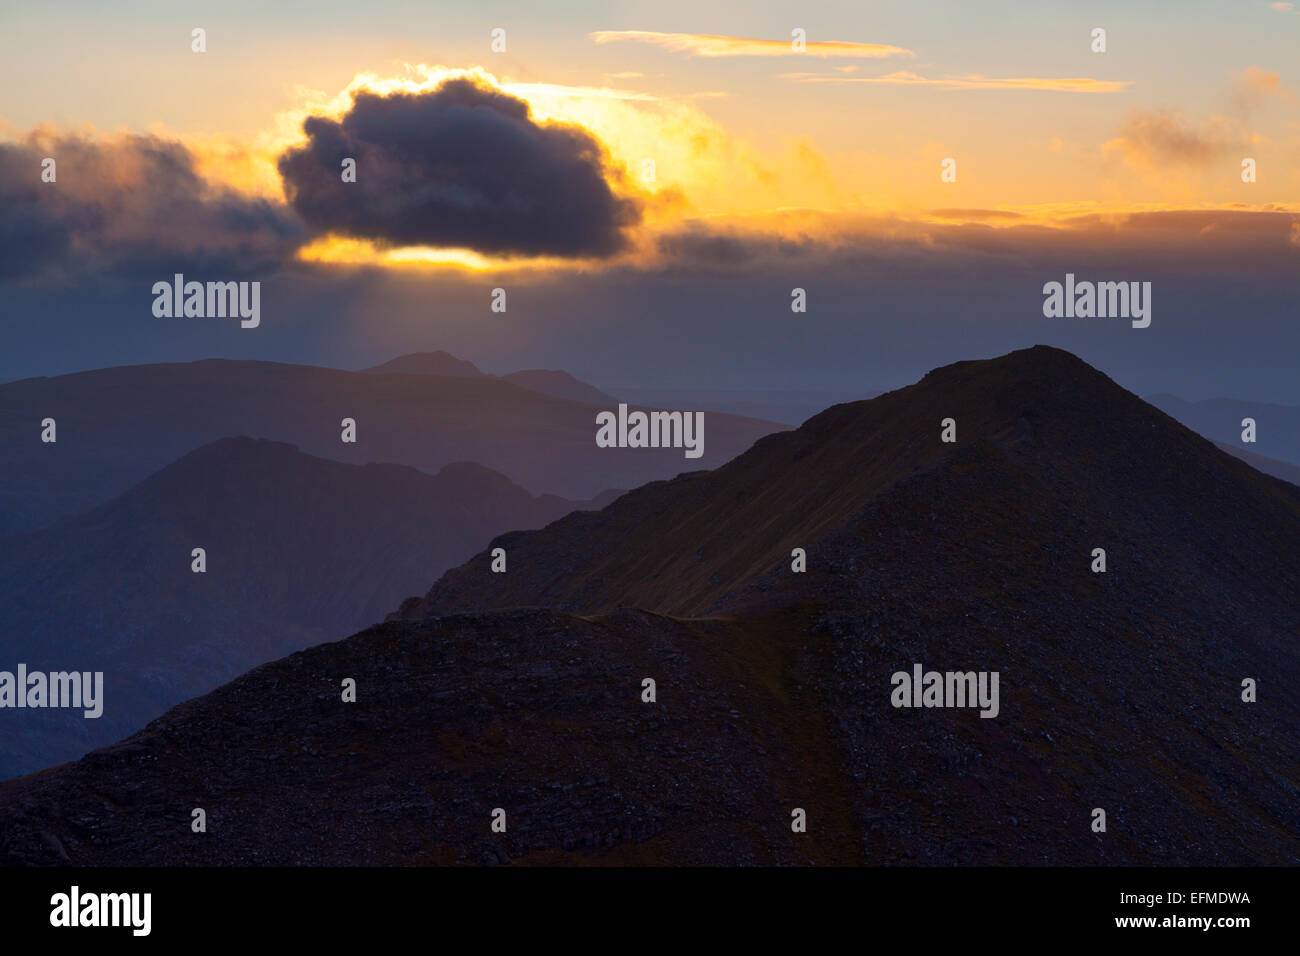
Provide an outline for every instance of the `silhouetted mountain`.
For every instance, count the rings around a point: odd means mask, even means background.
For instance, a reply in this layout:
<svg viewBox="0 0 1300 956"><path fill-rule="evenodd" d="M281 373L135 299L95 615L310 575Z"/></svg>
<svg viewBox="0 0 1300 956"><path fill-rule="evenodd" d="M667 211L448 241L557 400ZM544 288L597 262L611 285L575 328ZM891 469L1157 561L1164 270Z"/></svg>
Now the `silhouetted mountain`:
<svg viewBox="0 0 1300 956"><path fill-rule="evenodd" d="M595 415L591 406L543 395L494 377L352 372L265 362L212 360L202 362L124 367L0 385L0 439L4 468L0 472L0 534L31 529L94 507L199 446L235 434L292 442L307 453L355 464L384 460L433 472L454 461L474 461L503 474L529 490L585 499L610 487L625 488L684 471L723 463L780 425L714 413L706 418L703 458L687 459L680 448L597 448ZM57 421L57 444L41 442L42 420ZM341 421L356 420L356 443L343 443Z"/></svg>
<svg viewBox="0 0 1300 956"><path fill-rule="evenodd" d="M1223 398L1192 402L1167 394L1155 394L1147 397L1149 402L1205 437L1233 448L1300 466L1300 407ZM1256 442L1249 444L1242 443L1242 420L1250 417L1256 421Z"/></svg>
<svg viewBox="0 0 1300 956"><path fill-rule="evenodd" d="M497 473L473 463L452 463L433 476L399 465L345 465L302 454L290 445L250 439L224 439L189 454L118 498L84 515L8 540L0 558L0 671L25 662L31 670L104 671L107 688L104 716L86 720L80 711L23 709L0 712L5 728L0 778L65 761L138 729L169 707L213 688L251 667L304 647L348 634L377 619L415 586L463 559L505 528L538 527L577 507L604 505L614 492L587 504L533 496ZM191 571L193 548L206 549L206 572Z"/></svg>
<svg viewBox="0 0 1300 956"><path fill-rule="evenodd" d="M332 863L577 862L1038 864L1295 864L1300 858L1300 674L1294 644L1300 489L1253 471L1067 353L1042 347L938 369L907 389L825 411L794 432L769 436L724 468L646 485L601 510L495 540L508 554L507 573L489 574L486 553L449 573L399 619L265 666L169 713L129 740L58 769L0 784L0 854L10 863ZM974 707L894 708L892 674L924 669L999 673L998 715L983 720ZM207 810L208 833L190 833L190 808ZM340 701L343 678L357 679L357 703ZM507 811L508 833L490 831L493 808ZM1258 702L1242 702L1242 679L1258 680ZM794 547L807 549L807 572L790 571ZM956 443L941 442L942 419L956 419ZM807 833L791 832L793 809L807 811ZM642 702L643 678L656 680L656 702ZM1095 548L1106 549L1106 573L1092 572ZM1095 807L1107 812L1107 831L1092 831Z"/></svg>
<svg viewBox="0 0 1300 956"><path fill-rule="evenodd" d="M483 377L484 373L471 362L460 359L444 351L410 353L362 370L369 373L387 373L424 374L457 377Z"/></svg>
<svg viewBox="0 0 1300 956"><path fill-rule="evenodd" d="M540 393L576 402L608 408L617 404L619 400L590 385L575 378L567 372L550 370L524 370L500 376L505 380ZM672 406L679 409L683 406Z"/></svg>

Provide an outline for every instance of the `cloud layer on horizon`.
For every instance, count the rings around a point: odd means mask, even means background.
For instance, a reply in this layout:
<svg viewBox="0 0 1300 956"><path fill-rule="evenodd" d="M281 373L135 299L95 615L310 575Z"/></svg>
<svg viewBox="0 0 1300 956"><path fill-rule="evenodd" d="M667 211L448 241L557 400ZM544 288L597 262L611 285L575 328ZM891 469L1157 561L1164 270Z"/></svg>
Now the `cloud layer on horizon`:
<svg viewBox="0 0 1300 956"><path fill-rule="evenodd" d="M606 145L623 126L594 131L531 106L524 92L499 88L494 78L457 75L420 90L359 86L329 107L318 107L302 122L305 138L272 154L289 201L254 196L203 178L203 145L134 134L95 138L40 129L15 142L0 141L0 196L7 213L0 227L0 280L81 275L156 276L203 269L233 278L293 266L327 275L334 268L420 269L417 259L383 258L387 250L464 249L492 257L475 266L532 281L517 270L543 263L542 278L562 277L567 267L656 274L828 267L849 261L935 273L983 268L1033 271L1048 263L1114 263L1190 274L1286 274L1295 270L1300 249L1300 216L1290 204L1123 210L1076 204L998 208L959 206L889 213L807 208L778 200L772 185L764 195L776 210L723 216L631 190L621 171L634 153L612 160ZM1122 133L1102 148L1206 163L1222 150L1201 136L1134 110ZM1245 115L1268 99L1292 97L1277 75L1251 68L1238 76L1231 97ZM356 259L313 257L312 246L319 242L369 244L381 254ZM40 159L49 154L59 158L59 182L40 183ZM825 158L806 146L805 176L815 177ZM350 156L358 161L357 182L343 182L340 162ZM707 141L692 133L713 158L727 142L720 132Z"/></svg>

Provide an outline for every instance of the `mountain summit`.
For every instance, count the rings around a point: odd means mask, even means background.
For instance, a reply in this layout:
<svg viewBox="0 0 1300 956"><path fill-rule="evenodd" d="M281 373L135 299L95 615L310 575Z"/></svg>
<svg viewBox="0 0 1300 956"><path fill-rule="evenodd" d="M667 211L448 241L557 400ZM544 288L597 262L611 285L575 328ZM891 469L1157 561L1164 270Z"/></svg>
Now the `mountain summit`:
<svg viewBox="0 0 1300 956"><path fill-rule="evenodd" d="M390 373L419 374L458 377L483 377L485 373L478 369L472 362L458 358L445 351L439 351L410 353L362 370L368 373Z"/></svg>

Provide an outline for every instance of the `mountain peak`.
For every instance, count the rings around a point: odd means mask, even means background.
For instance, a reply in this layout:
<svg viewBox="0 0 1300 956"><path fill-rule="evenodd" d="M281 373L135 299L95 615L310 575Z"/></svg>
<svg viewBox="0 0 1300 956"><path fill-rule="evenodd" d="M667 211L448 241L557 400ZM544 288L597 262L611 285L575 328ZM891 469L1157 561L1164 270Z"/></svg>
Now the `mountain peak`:
<svg viewBox="0 0 1300 956"><path fill-rule="evenodd" d="M471 362L458 358L443 350L416 352L397 357L384 363L360 370L369 373L391 373L435 375L457 377L481 377L485 374Z"/></svg>
<svg viewBox="0 0 1300 956"><path fill-rule="evenodd" d="M936 368L926 374L920 382L940 380L974 373L991 382L1010 379L1020 381L1050 379L1062 381L1071 380L1087 380L1098 384L1111 381L1108 377L1069 351L1046 345L1036 345L1028 348L1015 350L1000 356L986 359L965 360Z"/></svg>

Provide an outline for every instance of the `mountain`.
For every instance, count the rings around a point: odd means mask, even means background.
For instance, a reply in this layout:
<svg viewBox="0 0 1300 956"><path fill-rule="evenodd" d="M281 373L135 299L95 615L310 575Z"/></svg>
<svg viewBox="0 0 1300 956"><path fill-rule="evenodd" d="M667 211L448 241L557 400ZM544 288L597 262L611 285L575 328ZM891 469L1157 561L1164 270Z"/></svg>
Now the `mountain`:
<svg viewBox="0 0 1300 956"><path fill-rule="evenodd" d="M607 504L612 492L589 504L530 494L489 468L467 463L450 464L434 475L397 465L346 465L309 456L286 444L244 438L221 440L190 453L117 498L81 516L9 539L0 555L0 669L12 672L19 661L33 671L103 671L107 687L104 716L86 720L78 710L0 710L6 729L0 778L68 760L138 729L178 702L211 690L249 668L327 639L336 639L372 623L413 588L463 559L504 528L539 527L577 507ZM206 572L191 571L191 551L199 546L206 551Z"/></svg>
<svg viewBox="0 0 1300 956"><path fill-rule="evenodd" d="M501 376L504 380L539 393L580 403L608 408L618 405L619 400L586 383L575 378L567 372L551 370L524 370ZM680 409L681 406L671 406Z"/></svg>
<svg viewBox="0 0 1300 956"><path fill-rule="evenodd" d="M388 373L421 374L456 377L483 377L484 373L471 362L460 359L444 351L440 351L411 353L361 371L369 373Z"/></svg>
<svg viewBox="0 0 1300 956"><path fill-rule="evenodd" d="M1294 641L1300 489L1252 470L1066 352L1040 347L937 369L909 388L826 410L795 431L771 435L725 466L643 486L600 510L494 540L508 551L508 571L490 575L482 552L380 626L266 665L167 714L128 740L64 766L0 784L0 859L12 864L295 863L1081 864L1294 865L1300 858L1300 675ZM975 707L895 707L895 674L923 670L999 675L996 715L985 720ZM189 831L192 808L207 810L208 833ZM357 702L343 703L339 689L345 677L357 680ZM807 549L807 572L791 572L793 547ZM941 441L943 418L956 418L956 442ZM508 814L506 834L489 828L496 807ZM1094 548L1105 548L1106 573L1093 572ZM1257 681L1258 700L1243 701L1245 678ZM656 681L654 703L642 700L644 678ZM1095 809L1106 811L1106 831L1094 832ZM791 830L801 808L808 832Z"/></svg>
<svg viewBox="0 0 1300 956"><path fill-rule="evenodd" d="M1300 466L1300 407L1224 398L1215 398L1192 403L1167 393L1148 396L1147 401L1207 438L1254 454ZM1256 421L1256 442L1249 444L1242 443L1242 420L1250 417Z"/></svg>
<svg viewBox="0 0 1300 956"><path fill-rule="evenodd" d="M292 443L309 454L357 465L376 460L409 465L431 473L454 461L475 461L532 491L577 499L723 463L781 425L714 413L706 418L703 458L686 459L681 448L597 448L595 410L589 405L544 395L493 377L344 371L255 361L206 360L201 362L124 367L0 385L0 535L35 528L95 507L196 448L227 436L244 435ZM57 422L57 443L43 443L41 422L50 417ZM345 417L356 422L356 443L341 441Z"/></svg>

